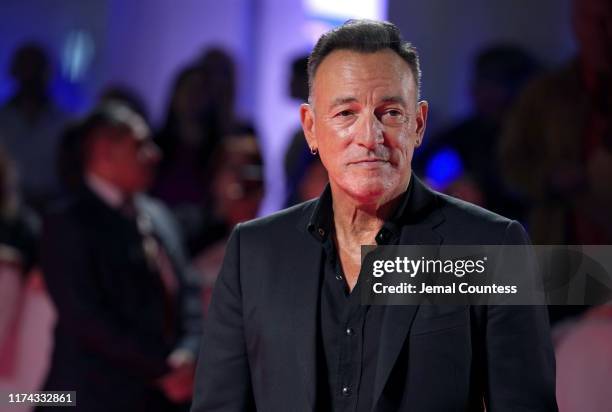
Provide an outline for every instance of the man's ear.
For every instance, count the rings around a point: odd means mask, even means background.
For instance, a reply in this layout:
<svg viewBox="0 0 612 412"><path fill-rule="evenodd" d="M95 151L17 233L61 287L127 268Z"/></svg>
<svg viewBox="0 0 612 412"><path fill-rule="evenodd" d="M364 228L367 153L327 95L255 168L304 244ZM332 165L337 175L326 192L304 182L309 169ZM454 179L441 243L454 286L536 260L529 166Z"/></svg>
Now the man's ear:
<svg viewBox="0 0 612 412"><path fill-rule="evenodd" d="M428 102L424 100L417 103L416 118L416 122L417 126L416 130L417 142L417 147L422 144L426 126L428 111Z"/></svg>
<svg viewBox="0 0 612 412"><path fill-rule="evenodd" d="M318 143L316 139L315 129L314 112L313 108L310 104L304 103L300 107L300 116L302 128L308 145L312 149L318 149Z"/></svg>

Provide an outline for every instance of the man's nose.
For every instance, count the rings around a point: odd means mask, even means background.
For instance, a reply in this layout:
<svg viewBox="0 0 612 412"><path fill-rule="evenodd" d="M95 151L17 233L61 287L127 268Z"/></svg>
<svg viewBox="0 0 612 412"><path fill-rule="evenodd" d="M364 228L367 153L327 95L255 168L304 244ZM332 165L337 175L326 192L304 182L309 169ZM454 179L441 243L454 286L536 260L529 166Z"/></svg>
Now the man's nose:
<svg viewBox="0 0 612 412"><path fill-rule="evenodd" d="M359 130L357 131L356 138L358 143L369 149L373 149L384 141L383 130L383 126L375 114L364 115L360 121Z"/></svg>

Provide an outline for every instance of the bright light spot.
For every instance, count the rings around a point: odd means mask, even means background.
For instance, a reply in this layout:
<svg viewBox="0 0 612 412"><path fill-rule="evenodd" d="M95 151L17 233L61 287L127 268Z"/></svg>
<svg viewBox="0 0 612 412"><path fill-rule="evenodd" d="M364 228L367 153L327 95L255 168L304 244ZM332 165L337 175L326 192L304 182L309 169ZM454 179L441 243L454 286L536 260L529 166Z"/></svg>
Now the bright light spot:
<svg viewBox="0 0 612 412"><path fill-rule="evenodd" d="M427 180L435 190L443 190L457 179L463 175L463 165L459 154L453 149L446 147L435 153L430 159L426 167L426 176Z"/></svg>
<svg viewBox="0 0 612 412"><path fill-rule="evenodd" d="M387 0L303 0L303 7L306 17L306 21L302 30L306 38L314 44L319 38L324 33L335 27L339 26L349 19L364 19L385 20L387 12Z"/></svg>
<svg viewBox="0 0 612 412"><path fill-rule="evenodd" d="M386 18L386 1L380 0L304 0L304 9L308 15L336 19L344 20L352 18L359 19L375 19L380 20Z"/></svg>
<svg viewBox="0 0 612 412"><path fill-rule="evenodd" d="M62 73L70 82L78 82L83 78L89 67L93 59L95 49L94 42L90 34L82 30L74 30L69 33L64 43L62 54Z"/></svg>

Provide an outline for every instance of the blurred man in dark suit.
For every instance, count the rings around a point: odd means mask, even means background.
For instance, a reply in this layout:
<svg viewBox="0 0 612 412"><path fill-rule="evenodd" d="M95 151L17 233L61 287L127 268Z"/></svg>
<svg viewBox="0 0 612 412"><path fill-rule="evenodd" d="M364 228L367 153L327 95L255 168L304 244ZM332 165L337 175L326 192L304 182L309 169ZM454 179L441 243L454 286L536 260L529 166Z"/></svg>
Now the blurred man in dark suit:
<svg viewBox="0 0 612 412"><path fill-rule="evenodd" d="M124 105L110 102L95 110L79 128L84 166L83 185L70 200L53 208L45 220L42 251L42 265L49 291L58 312L52 363L44 390L77 391L77 411L161 411L186 409L190 398L196 349L199 341L201 309L197 279L187 268L180 237L168 212L157 202L141 194L149 185L161 154L149 136L149 129L142 118Z"/></svg>

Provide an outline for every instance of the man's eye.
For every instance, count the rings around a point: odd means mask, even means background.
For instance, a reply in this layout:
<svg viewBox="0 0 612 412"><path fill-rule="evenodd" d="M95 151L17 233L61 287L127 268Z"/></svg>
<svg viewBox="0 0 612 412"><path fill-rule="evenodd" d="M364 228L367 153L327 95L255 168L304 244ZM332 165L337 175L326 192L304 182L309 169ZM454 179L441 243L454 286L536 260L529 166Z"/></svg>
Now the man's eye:
<svg viewBox="0 0 612 412"><path fill-rule="evenodd" d="M398 126L403 124L406 120L406 115L401 110L393 109L388 109L383 112L381 117L379 118L382 123L386 125L393 126Z"/></svg>
<svg viewBox="0 0 612 412"><path fill-rule="evenodd" d="M349 110L343 110L337 114L337 117L347 117L353 115L353 112Z"/></svg>

